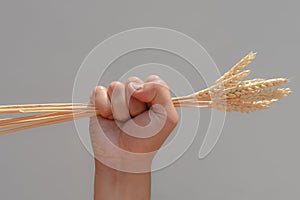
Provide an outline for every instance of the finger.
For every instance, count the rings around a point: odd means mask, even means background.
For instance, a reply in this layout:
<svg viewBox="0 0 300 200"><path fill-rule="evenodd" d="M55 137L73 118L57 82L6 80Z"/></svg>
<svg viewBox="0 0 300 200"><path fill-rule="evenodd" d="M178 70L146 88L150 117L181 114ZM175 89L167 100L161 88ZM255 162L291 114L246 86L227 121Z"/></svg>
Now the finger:
<svg viewBox="0 0 300 200"><path fill-rule="evenodd" d="M98 87L95 87L92 94L90 98L91 103L94 104L98 114L102 117L105 118L110 118L112 114L111 105L110 106L110 101L107 94L107 90L105 87L101 86L96 86Z"/></svg>
<svg viewBox="0 0 300 200"><path fill-rule="evenodd" d="M157 104L166 105L172 103L169 89L167 85L164 81L160 79L156 76L155 79L150 79L151 81L148 79L148 82L141 84L137 83L133 83L131 84L133 92L133 97L143 102L149 103L150 105Z"/></svg>
<svg viewBox="0 0 300 200"><path fill-rule="evenodd" d="M130 117L130 115L126 101L125 88L124 84L123 84L119 82L112 82L109 87L108 90L108 94L111 100L111 104L112 112L114 119L118 120L119 121L127 121Z"/></svg>
<svg viewBox="0 0 300 200"><path fill-rule="evenodd" d="M155 81L160 80L160 77L156 75L151 75L147 77L146 82L151 82Z"/></svg>
<svg viewBox="0 0 300 200"><path fill-rule="evenodd" d="M133 89L129 87L133 87L130 85L133 83L143 84L143 81L137 77L131 77L129 78L128 78L125 85L126 91L126 100L129 110L130 115L133 117L137 116L138 115L147 110L147 107L145 103L138 100L132 96L132 93Z"/></svg>
<svg viewBox="0 0 300 200"><path fill-rule="evenodd" d="M163 130L170 130L168 131L161 131L167 133L165 136L167 136L170 132L176 125L178 121L178 115L176 110L171 99L171 95L168 87L166 83L157 76L153 76L149 78L148 77L148 82L147 82L143 84L132 84L133 88L133 96L140 101L148 103L152 106L150 111L154 113L156 119L157 118L163 120L164 118L165 122Z"/></svg>
<svg viewBox="0 0 300 200"><path fill-rule="evenodd" d="M167 85L159 76L155 75L151 75L147 77L146 82L147 83L152 83L157 84L158 87L165 87L165 88L168 92L169 94L169 89ZM151 105L156 104L161 104L161 103L153 101L151 101L149 102L147 103ZM151 87L148 89L152 90ZM155 95L154 92L153 94Z"/></svg>

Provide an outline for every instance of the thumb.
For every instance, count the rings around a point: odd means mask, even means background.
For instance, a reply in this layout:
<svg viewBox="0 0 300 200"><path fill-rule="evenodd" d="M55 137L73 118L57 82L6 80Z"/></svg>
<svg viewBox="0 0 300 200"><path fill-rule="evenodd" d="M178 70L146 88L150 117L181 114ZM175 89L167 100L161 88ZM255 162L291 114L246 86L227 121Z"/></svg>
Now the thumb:
<svg viewBox="0 0 300 200"><path fill-rule="evenodd" d="M157 81L147 82L142 84L133 82L130 83L130 87L132 90L132 96L139 100L139 101L144 102L150 104L150 106L155 104L159 104L164 106L172 104L171 97L169 89L167 85L164 81L160 80L155 80Z"/></svg>
<svg viewBox="0 0 300 200"><path fill-rule="evenodd" d="M175 127L178 121L178 115L172 101L170 91L166 83L162 79L158 79L142 83L143 84L133 82L129 83L129 93L135 98L139 101L143 102L148 104L150 108L148 111L144 112L137 116L133 119L129 120L123 127L126 133L130 134L142 133L143 137L147 138L155 144L161 145ZM141 137L141 134L139 136L131 135L137 137Z"/></svg>

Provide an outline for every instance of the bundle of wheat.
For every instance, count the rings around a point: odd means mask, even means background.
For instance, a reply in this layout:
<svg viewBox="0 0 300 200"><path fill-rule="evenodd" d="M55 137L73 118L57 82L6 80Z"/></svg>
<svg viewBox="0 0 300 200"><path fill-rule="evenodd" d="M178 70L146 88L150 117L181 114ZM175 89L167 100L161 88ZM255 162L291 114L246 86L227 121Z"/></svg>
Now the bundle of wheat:
<svg viewBox="0 0 300 200"><path fill-rule="evenodd" d="M206 108L214 108L225 112L235 111L244 113L268 108L275 102L285 96L288 96L292 91L288 88L277 88L282 84L287 82L287 79L281 78L265 80L265 79L242 80L248 76L251 70L242 70L254 59L256 54L251 51L232 68L216 81L214 85L208 88L187 96L171 98L175 107ZM35 113L37 114L22 117L8 118L0 119L0 134L5 134L47 125L65 122L82 118L95 116L98 112L93 105L81 103L63 103L61 104L38 104L16 105L8 105L0 106L0 114L14 114Z"/></svg>

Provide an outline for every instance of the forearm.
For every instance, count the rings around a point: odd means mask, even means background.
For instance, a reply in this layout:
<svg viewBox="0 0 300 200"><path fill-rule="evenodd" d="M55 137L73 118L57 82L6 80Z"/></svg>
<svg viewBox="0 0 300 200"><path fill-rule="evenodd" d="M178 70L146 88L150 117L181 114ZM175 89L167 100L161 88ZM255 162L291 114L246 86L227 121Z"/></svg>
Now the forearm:
<svg viewBox="0 0 300 200"><path fill-rule="evenodd" d="M129 173L118 171L101 164L96 161L94 191L94 200L150 200L151 175L150 172L146 173Z"/></svg>

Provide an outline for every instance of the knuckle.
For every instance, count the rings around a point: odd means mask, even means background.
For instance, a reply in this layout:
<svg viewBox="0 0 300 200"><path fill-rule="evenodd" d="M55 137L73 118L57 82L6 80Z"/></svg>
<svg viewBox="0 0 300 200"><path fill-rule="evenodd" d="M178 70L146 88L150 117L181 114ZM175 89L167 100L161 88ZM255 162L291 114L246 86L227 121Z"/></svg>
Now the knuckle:
<svg viewBox="0 0 300 200"><path fill-rule="evenodd" d="M147 81L153 81L158 80L161 78L157 75L151 75L147 77Z"/></svg>
<svg viewBox="0 0 300 200"><path fill-rule="evenodd" d="M106 90L106 88L102 86L95 86L90 95L90 100L96 101L95 100L96 96L100 94L102 93L99 93L103 90Z"/></svg>
<svg viewBox="0 0 300 200"><path fill-rule="evenodd" d="M160 90L165 89L169 90L168 86L166 85L164 81L160 80L159 80L155 82L153 82L153 88L157 90Z"/></svg>
<svg viewBox="0 0 300 200"><path fill-rule="evenodd" d="M153 89L155 89L156 90L161 88L161 86L158 82L154 82L152 83Z"/></svg>
<svg viewBox="0 0 300 200"><path fill-rule="evenodd" d="M118 91L122 91L124 88L124 84L118 81L115 81L114 84L114 88L113 89Z"/></svg>
<svg viewBox="0 0 300 200"><path fill-rule="evenodd" d="M126 83L135 82L142 82L141 79L136 76L132 76L128 78L126 82Z"/></svg>
<svg viewBox="0 0 300 200"><path fill-rule="evenodd" d="M116 81L115 81L111 82L111 83L108 90L112 98L115 98L112 96L120 94L123 90L124 89L124 85L120 82Z"/></svg>
<svg viewBox="0 0 300 200"><path fill-rule="evenodd" d="M122 83L118 81L114 81L110 83L109 87L111 88L115 88L117 86L121 85Z"/></svg>
<svg viewBox="0 0 300 200"><path fill-rule="evenodd" d="M96 86L94 89L94 93L97 94L99 94L102 90L106 90L107 89L103 86Z"/></svg>

